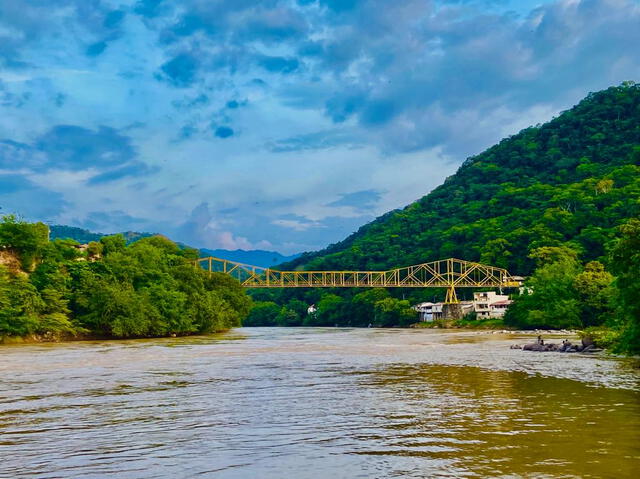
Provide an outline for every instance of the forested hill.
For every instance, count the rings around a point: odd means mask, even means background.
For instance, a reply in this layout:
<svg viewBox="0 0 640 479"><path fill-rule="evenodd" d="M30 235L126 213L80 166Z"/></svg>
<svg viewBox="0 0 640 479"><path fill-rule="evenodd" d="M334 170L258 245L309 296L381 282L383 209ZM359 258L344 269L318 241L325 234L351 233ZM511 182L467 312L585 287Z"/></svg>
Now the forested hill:
<svg viewBox="0 0 640 479"><path fill-rule="evenodd" d="M297 258L299 254L285 256L275 251L255 250L233 250L217 249L213 250L212 249L200 249L200 256L213 256L230 260L263 267L268 267ZM109 235L101 233L95 233L82 228L63 225L50 225L50 240L61 239L70 239L85 244L94 241L100 241L101 238ZM123 235L128 245L140 239L155 236L155 234L144 232L140 232L127 231L118 234ZM181 243L177 243L183 247L189 247Z"/></svg>
<svg viewBox="0 0 640 479"><path fill-rule="evenodd" d="M376 270L453 257L506 267L514 274L529 274L535 265L528 255L536 247L565 244L578 251L583 261L601 258L617 227L626 219L640 216L640 85L625 81L621 86L590 94L577 105L546 124L528 128L464 162L457 172L429 194L403 209L389 213L366 225L343 241L316 253L306 253L284 267L312 269L361 269Z"/></svg>
<svg viewBox="0 0 640 479"><path fill-rule="evenodd" d="M63 225L51 225L49 227L51 240L60 239L71 239L83 244L84 244L94 241L100 241L101 238L110 235L102 233L94 233L88 230L81 228ZM140 239L143 238L154 236L152 233L127 231L127 232L118 233L123 235L127 243L131 243Z"/></svg>

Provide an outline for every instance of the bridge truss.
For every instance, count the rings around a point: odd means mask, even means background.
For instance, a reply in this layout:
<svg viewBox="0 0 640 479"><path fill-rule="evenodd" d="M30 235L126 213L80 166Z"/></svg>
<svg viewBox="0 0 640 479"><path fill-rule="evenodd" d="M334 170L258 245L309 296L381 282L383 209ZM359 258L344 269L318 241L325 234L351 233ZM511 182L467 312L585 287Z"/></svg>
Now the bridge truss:
<svg viewBox="0 0 640 479"><path fill-rule="evenodd" d="M383 271L282 271L240 263L214 257L199 258L196 262L209 272L219 272L231 275L247 288L313 288L322 287L341 288L345 287L426 288L447 288L446 303L458 303L455 288L519 287L521 282L512 277L505 269L453 258Z"/></svg>

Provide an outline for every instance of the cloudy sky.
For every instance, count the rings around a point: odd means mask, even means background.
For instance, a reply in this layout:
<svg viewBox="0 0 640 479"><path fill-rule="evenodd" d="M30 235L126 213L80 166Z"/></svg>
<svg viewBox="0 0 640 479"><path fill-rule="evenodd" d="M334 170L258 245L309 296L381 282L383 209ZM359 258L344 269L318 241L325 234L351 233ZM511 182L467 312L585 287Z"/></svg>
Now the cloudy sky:
<svg viewBox="0 0 640 479"><path fill-rule="evenodd" d="M16 212L28 219L79 226L102 232L130 230L159 232L198 247L273 249L285 253L316 249L339 240L376 216L420 198L456 170L466 157L527 126L546 121L589 93L628 80L640 80L640 2L636 0L142 0L0 0L0 205L3 212Z"/></svg>

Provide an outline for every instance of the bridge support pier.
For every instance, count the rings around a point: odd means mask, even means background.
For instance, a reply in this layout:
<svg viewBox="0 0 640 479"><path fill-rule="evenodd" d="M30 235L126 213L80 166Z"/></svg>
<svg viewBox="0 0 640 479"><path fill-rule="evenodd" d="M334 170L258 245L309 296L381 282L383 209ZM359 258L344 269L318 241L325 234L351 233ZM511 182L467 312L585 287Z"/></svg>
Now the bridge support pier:
<svg viewBox="0 0 640 479"><path fill-rule="evenodd" d="M462 306L458 303L445 303L442 310L443 312L443 319L448 320L453 320L462 319Z"/></svg>
<svg viewBox="0 0 640 479"><path fill-rule="evenodd" d="M447 288L445 301L443 307L443 319L462 319L462 308L457 298L455 287L452 285Z"/></svg>

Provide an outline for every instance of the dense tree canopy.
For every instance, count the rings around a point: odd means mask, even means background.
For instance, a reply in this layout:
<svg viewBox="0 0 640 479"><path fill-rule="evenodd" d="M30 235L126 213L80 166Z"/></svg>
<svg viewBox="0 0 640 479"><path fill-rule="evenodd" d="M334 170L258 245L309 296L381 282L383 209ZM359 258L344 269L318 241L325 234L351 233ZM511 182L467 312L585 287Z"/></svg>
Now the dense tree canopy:
<svg viewBox="0 0 640 479"><path fill-rule="evenodd" d="M620 349L624 351L629 351L640 354L640 219L633 219L621 227L621 236L615 244L611 253L612 272L617 276L615 284L617 293L616 299L619 315L619 319L622 324L623 334Z"/></svg>
<svg viewBox="0 0 640 479"><path fill-rule="evenodd" d="M0 337L38 335L51 338L89 335L101 337L148 337L212 332L238 326L249 311L251 301L237 281L220 273L207 273L193 265L192 260L197 258L197 251L183 248L163 237L146 237L127 246L123 235L104 237L82 249L73 240L47 240L46 225L27 223L8 216L0 225L0 245L6 255L16 255L27 268L10 270L7 266L0 266Z"/></svg>
<svg viewBox="0 0 640 479"><path fill-rule="evenodd" d="M600 262L589 262L583 269L578 261L576 251L565 247L542 247L533 251L530 256L537 261L538 267L526 283L523 294L517 297L515 302L507 312L505 320L507 324L520 327L533 328L571 329L603 325L611 316L611 297L613 292L611 285L613 278Z"/></svg>

